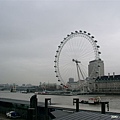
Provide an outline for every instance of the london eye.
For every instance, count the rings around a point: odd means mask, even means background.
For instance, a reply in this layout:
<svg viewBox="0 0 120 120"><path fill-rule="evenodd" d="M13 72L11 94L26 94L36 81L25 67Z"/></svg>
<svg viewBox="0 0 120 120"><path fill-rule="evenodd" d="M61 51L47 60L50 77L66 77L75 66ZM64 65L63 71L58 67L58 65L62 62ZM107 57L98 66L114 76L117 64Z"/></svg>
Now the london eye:
<svg viewBox="0 0 120 120"><path fill-rule="evenodd" d="M69 88L68 84L69 78L73 78L76 81L86 81L86 79L90 77L90 75L88 75L88 66L90 61L94 60L98 60L100 59L99 57L101 53L99 50L100 45L99 47L97 44L97 40L95 40L94 36L93 36L89 33L85 32L87 31L80 31L82 30L78 31L72 32L65 37L60 43L56 51L55 59L54 63L56 64L54 66L55 70L55 74L58 81L64 88ZM79 82L79 86L83 83ZM93 69L95 69L94 67ZM92 75L92 72L91 73Z"/></svg>

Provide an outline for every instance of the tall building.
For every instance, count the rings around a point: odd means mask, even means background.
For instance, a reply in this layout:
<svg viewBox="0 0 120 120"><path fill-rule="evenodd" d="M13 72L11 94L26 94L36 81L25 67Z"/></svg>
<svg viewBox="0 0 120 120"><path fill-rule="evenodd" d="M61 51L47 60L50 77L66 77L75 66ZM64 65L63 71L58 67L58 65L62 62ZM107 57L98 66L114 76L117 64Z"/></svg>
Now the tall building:
<svg viewBox="0 0 120 120"><path fill-rule="evenodd" d="M104 76L104 62L100 59L98 60L94 60L89 62L88 69L88 75L90 76L87 76L91 79L98 78L96 77Z"/></svg>
<svg viewBox="0 0 120 120"><path fill-rule="evenodd" d="M104 76L104 62L100 59L98 60L94 60L89 62L88 69L88 79L89 77L88 82L88 87L91 92L93 92L95 89L95 85L94 87L95 83L94 85L96 78L103 76Z"/></svg>

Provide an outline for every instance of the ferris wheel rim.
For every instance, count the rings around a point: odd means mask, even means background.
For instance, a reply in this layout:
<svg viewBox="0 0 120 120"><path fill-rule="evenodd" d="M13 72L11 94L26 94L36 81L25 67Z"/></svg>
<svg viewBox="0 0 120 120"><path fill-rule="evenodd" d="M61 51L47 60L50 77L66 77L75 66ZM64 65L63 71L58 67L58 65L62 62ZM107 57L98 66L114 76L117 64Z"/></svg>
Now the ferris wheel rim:
<svg viewBox="0 0 120 120"><path fill-rule="evenodd" d="M61 52L65 44L70 40L75 37L77 37L81 36L85 38L90 42L94 49L95 56L95 60L99 60L100 58L101 51L100 53L99 48L101 47L97 45L97 40L94 40L94 36L93 36L89 33L85 32L87 31L80 31L82 30L79 31L71 32L71 34L67 35L68 36L64 38L62 42L61 40L60 46L59 44L58 48L56 52L55 59L54 63L55 61L55 67L54 65L55 69L56 77L58 78L58 82L61 82L61 85L65 85L66 84L63 79L60 73L59 68L59 60Z"/></svg>

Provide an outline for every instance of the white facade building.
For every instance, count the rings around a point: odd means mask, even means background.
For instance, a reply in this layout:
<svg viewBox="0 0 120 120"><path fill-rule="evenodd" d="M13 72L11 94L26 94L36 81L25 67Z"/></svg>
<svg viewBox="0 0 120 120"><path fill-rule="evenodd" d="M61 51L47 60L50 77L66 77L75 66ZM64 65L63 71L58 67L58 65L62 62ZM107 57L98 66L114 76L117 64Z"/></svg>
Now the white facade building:
<svg viewBox="0 0 120 120"><path fill-rule="evenodd" d="M94 83L97 77L104 76L104 62L100 59L98 60L94 60L89 62L88 69L88 79L89 77L88 85L90 86L88 86L92 93L93 90L94 92L94 86L95 88Z"/></svg>
<svg viewBox="0 0 120 120"><path fill-rule="evenodd" d="M95 81L95 91L93 91L97 93L101 93L114 94L112 93L116 94L120 94L120 75L113 75L115 74L111 75L98 77Z"/></svg>
<svg viewBox="0 0 120 120"><path fill-rule="evenodd" d="M88 69L88 76L90 79L97 78L99 76L104 76L104 62L100 59L98 60L94 60L89 62Z"/></svg>

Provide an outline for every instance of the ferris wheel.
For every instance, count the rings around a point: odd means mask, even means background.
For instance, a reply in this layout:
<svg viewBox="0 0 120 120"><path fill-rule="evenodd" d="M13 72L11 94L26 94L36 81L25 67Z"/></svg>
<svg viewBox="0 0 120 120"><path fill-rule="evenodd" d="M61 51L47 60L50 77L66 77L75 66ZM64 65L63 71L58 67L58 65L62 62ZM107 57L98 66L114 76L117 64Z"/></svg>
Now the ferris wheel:
<svg viewBox="0 0 120 120"><path fill-rule="evenodd" d="M83 31L79 30L81 31L70 32L72 33L68 35L63 39L58 47L57 51L56 52L54 64L55 63L54 69L55 67L55 73L58 81L63 87L68 88L67 84L70 78L74 79L76 81L85 80L89 77L88 74L88 66L90 61L94 60L98 60L100 59L99 57L101 53L99 50L100 45L99 47L97 44L97 42L91 34L86 32L87 31ZM95 69L94 67L93 69Z"/></svg>

